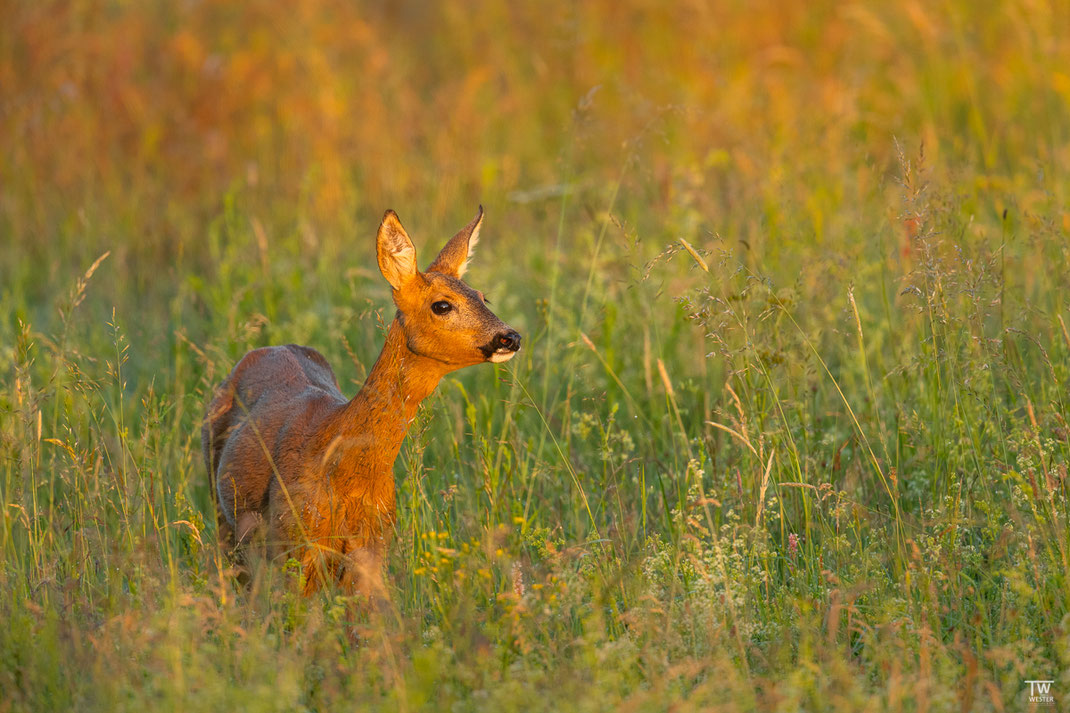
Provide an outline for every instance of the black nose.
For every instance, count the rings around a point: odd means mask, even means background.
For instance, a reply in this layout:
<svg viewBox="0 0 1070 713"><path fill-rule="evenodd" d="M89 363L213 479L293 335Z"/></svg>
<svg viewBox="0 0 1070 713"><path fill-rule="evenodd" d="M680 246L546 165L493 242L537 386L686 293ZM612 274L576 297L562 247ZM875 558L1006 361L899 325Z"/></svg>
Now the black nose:
<svg viewBox="0 0 1070 713"><path fill-rule="evenodd" d="M496 339L497 346L515 352L520 349L521 335L515 331L512 330L499 335Z"/></svg>

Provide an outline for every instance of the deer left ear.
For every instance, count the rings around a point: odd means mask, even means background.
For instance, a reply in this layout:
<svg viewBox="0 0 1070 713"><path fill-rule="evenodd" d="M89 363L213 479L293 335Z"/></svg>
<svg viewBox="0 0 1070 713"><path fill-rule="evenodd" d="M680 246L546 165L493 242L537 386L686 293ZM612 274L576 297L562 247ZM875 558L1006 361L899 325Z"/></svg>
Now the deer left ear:
<svg viewBox="0 0 1070 713"><path fill-rule="evenodd" d="M478 212L473 220L450 239L429 267L427 271L434 271L460 279L467 270L467 264L479 239L479 233L484 213L482 206L479 206Z"/></svg>
<svg viewBox="0 0 1070 713"><path fill-rule="evenodd" d="M382 274L395 291L399 291L418 274L415 248L395 212L387 210L377 232L377 260Z"/></svg>

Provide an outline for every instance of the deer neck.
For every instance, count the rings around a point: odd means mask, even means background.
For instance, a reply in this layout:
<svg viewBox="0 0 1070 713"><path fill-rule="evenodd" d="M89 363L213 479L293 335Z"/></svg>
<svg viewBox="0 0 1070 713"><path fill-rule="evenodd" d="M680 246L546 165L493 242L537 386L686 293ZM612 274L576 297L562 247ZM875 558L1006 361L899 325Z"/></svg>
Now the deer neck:
<svg viewBox="0 0 1070 713"><path fill-rule="evenodd" d="M392 468L410 424L416 416L420 403L433 392L439 382L448 370L442 362L414 353L408 346L401 324L396 318L390 325L383 349L359 393L344 407L337 435L340 459L334 475L340 480L374 481L393 480Z"/></svg>

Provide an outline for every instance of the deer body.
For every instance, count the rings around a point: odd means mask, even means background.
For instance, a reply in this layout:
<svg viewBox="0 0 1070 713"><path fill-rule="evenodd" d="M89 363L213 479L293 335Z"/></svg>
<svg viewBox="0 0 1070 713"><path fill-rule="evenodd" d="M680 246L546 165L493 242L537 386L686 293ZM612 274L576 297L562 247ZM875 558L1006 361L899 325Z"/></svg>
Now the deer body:
<svg viewBox="0 0 1070 713"><path fill-rule="evenodd" d="M236 546L258 530L264 530L271 556L294 556L303 567L306 594L314 591L325 578L335 578L345 588L375 595L382 594L381 561L396 517L393 464L421 401L431 394L443 376L457 368L486 361L503 362L519 350L520 337L489 311L482 296L460 280L482 219L482 208L474 221L452 238L426 273L415 270L415 250L394 213L388 210L378 232L377 251L381 270L394 289L398 313L388 330L383 350L358 394L347 400L325 358L313 349L295 345L257 349L246 354L216 392L201 430L206 465L215 483L221 531Z"/></svg>

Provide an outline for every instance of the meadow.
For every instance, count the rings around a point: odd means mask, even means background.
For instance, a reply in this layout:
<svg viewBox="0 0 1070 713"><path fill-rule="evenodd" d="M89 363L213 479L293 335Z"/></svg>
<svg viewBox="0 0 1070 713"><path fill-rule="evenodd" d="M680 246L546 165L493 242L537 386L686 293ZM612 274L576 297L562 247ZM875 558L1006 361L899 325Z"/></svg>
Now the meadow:
<svg viewBox="0 0 1070 713"><path fill-rule="evenodd" d="M985 3L593 0L559 6L518 2L153 2L0 2L0 574L0 711L140 710L223 711L981 711L1058 710L1070 704L1070 398L1070 4L1030 0ZM399 518L388 566L391 606L379 616L334 589L304 599L292 563L257 567L245 583L220 545L198 436L211 390L249 348L294 342L320 349L352 395L376 358L394 309L374 258L374 233L385 208L397 210L425 262L483 204L487 214L468 280L525 339L517 359L456 372L426 401L395 466ZM1030 704L1028 680L1052 680L1053 705Z"/></svg>

